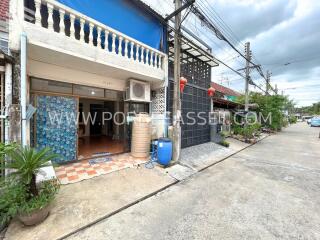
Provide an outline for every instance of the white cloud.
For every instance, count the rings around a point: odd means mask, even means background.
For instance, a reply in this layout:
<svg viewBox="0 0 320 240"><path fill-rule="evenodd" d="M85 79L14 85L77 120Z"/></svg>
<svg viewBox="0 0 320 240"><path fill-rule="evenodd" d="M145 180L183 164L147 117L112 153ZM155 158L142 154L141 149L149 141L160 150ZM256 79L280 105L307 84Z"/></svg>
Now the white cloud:
<svg viewBox="0 0 320 240"><path fill-rule="evenodd" d="M196 3L210 11L210 15L214 15L213 11L208 9L207 2L214 10L232 30L241 42L250 41L254 55L259 61L263 65L264 69L268 69L273 72L272 83L277 84L279 89L285 89L285 94L287 94L296 101L298 105L308 105L320 100L320 68L319 64L320 60L320 43L319 45L320 33L319 29L320 23L320 1L315 0L209 0L196 0ZM185 23L186 26L212 46L214 54L220 59L225 59L229 65L237 69L244 67L244 61L240 58L236 57L238 54L223 42L215 38L213 34L191 15L190 15ZM224 79L229 78L230 82L230 86L240 91L244 88L244 83L240 76L238 76L222 66L213 69L213 80L219 82L222 72ZM165 15L173 10L173 1L165 0L143 0L149 3L155 10L159 11ZM257 83L265 84L261 77L259 80L257 74L253 73L252 77ZM237 46L238 50L243 50L243 45L239 44L235 38L228 35Z"/></svg>

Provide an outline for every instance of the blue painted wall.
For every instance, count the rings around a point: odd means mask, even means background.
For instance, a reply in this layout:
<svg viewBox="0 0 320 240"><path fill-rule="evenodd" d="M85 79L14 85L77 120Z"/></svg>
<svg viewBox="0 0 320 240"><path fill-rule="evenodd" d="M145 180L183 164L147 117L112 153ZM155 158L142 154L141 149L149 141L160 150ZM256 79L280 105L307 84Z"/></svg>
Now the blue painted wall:
<svg viewBox="0 0 320 240"><path fill-rule="evenodd" d="M151 14L147 13L129 0L59 0L59 2L76 10L94 19L123 33L148 45L159 50L163 50L162 46L166 45L165 27L156 17Z"/></svg>

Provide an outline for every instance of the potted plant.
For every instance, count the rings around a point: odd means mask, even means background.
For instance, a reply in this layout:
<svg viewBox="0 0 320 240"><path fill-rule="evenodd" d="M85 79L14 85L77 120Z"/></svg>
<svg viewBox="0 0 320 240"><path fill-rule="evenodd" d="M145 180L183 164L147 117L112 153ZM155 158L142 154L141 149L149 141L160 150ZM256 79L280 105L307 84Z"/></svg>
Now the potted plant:
<svg viewBox="0 0 320 240"><path fill-rule="evenodd" d="M8 154L10 157L10 161L6 164L5 168L13 170L13 172L9 175L15 180L16 184L21 186L19 194L24 197L19 199L17 215L19 219L26 225L34 225L43 221L49 215L49 204L54 199L59 187L55 179L37 184L37 180L36 177L42 167L50 166L50 161L57 157L57 155L51 153L50 149L45 148L38 151L29 147L19 147Z"/></svg>

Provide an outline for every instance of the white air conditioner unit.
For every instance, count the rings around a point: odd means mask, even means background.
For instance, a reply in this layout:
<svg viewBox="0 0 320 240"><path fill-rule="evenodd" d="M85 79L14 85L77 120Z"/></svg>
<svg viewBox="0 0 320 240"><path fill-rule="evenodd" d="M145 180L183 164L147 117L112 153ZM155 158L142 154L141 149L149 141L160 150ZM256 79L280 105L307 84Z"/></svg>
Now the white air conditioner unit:
<svg viewBox="0 0 320 240"><path fill-rule="evenodd" d="M126 87L126 92L125 101L147 102L150 102L150 94L151 90L150 87L150 83L140 81L133 79L129 79L127 89Z"/></svg>

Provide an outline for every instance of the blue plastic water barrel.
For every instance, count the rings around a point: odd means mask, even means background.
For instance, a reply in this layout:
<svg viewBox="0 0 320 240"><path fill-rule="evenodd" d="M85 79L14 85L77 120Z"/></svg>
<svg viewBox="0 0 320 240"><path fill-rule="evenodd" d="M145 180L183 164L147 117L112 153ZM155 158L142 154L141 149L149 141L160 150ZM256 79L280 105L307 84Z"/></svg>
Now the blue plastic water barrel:
<svg viewBox="0 0 320 240"><path fill-rule="evenodd" d="M158 158L158 162L163 165L166 166L169 164L172 158L172 143L170 139L168 138L160 138L158 141L157 152Z"/></svg>

